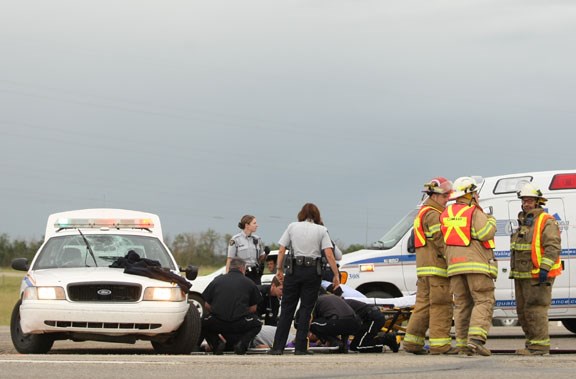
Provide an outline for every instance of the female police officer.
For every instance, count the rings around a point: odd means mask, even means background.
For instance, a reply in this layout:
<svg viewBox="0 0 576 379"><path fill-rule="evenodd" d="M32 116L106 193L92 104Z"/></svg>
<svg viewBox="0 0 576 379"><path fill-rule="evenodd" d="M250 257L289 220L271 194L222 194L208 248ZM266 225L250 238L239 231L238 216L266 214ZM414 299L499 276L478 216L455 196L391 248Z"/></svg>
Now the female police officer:
<svg viewBox="0 0 576 379"><path fill-rule="evenodd" d="M243 230L232 237L229 243L226 266L226 272L228 272L231 259L236 257L241 258L246 262L246 270L245 275L259 285L261 282L262 269L259 263L263 262L266 256L262 244L261 238L254 234L257 230L258 226L255 216L249 215L244 215L238 224L238 227Z"/></svg>
<svg viewBox="0 0 576 379"><path fill-rule="evenodd" d="M297 322L298 326L295 342L295 355L312 354L308 349L308 335L310 318L317 299L320 286L322 269L321 252L324 248L327 260L334 275L333 281L334 289L340 285L338 272L332 248L332 244L326 228L322 224L319 210L313 203L306 203L298 214L298 222L294 222L289 225L279 240L279 249L277 261L277 277L283 284L283 293L280 317L272 349L267 353L271 355L282 355L286 343L297 304L300 299L300 310ZM284 275L284 267L286 267L286 275ZM287 246L290 251L286 254Z"/></svg>

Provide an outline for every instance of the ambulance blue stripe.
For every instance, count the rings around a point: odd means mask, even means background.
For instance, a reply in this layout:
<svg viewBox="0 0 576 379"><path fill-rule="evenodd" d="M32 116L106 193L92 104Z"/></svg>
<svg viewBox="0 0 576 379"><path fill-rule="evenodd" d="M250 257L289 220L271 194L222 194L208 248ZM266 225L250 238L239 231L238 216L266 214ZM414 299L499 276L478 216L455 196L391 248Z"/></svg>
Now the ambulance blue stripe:
<svg viewBox="0 0 576 379"><path fill-rule="evenodd" d="M572 257L576 256L576 249L562 249L561 253L561 257ZM495 256L497 259L502 258L510 258L510 254L511 255L509 250L503 251L496 251L498 250L494 251Z"/></svg>
<svg viewBox="0 0 576 379"><path fill-rule="evenodd" d="M416 260L416 254L411 254L409 255L395 255L383 257L375 257L346 263L345 266L349 265L358 264L368 264L375 263L373 264L392 263L414 263Z"/></svg>

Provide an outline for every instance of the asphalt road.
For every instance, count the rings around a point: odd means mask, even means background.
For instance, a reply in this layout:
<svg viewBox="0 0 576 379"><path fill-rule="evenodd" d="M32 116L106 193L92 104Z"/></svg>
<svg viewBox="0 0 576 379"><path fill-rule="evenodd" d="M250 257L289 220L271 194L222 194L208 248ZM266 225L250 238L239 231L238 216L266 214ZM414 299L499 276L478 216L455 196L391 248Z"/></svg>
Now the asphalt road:
<svg viewBox="0 0 576 379"><path fill-rule="evenodd" d="M404 352L394 353L389 351L379 354L349 354L345 355L321 353L306 357L289 355L269 356L262 354L252 354L244 356L229 355L217 356L196 354L185 356L155 355L148 342L139 342L134 345L85 342L57 341L48 355L22 355L13 350L8 327L0 327L0 378L56 377L61 378L178 378L201 377L214 378L378 378L385 377L414 378L458 378L476 376L484 378L532 378L545 379L573 377L576 372L576 354L554 354L543 357L524 357L502 354L484 357L436 356L415 356ZM523 336L519 327L495 327L491 329L488 345L490 349L509 350L523 347ZM552 350L576 349L576 336L552 321L551 326Z"/></svg>

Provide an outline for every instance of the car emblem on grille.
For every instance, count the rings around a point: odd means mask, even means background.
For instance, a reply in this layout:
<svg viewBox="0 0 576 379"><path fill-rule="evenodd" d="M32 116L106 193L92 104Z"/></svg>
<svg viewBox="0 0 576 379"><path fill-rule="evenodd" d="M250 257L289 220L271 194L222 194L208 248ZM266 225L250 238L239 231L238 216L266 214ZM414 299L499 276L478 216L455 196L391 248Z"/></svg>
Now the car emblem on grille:
<svg viewBox="0 0 576 379"><path fill-rule="evenodd" d="M107 296L112 294L112 291L108 289L101 289L97 291L97 294L103 296Z"/></svg>

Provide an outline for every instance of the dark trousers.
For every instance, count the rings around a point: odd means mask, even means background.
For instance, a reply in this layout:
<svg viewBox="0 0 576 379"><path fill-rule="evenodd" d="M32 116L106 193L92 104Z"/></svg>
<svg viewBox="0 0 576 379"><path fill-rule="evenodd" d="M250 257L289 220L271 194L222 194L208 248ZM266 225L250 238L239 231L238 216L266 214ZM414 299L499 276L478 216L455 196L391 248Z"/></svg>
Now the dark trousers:
<svg viewBox="0 0 576 379"><path fill-rule="evenodd" d="M281 305L281 311L274 340L273 349L283 351L287 341L295 311L300 300L300 311L296 322L298 326L295 343L295 350L300 351L304 351L308 349L308 334L311 315L317 299L322 277L318 274L315 266L295 266L293 268L293 273L285 275L283 287L283 295Z"/></svg>
<svg viewBox="0 0 576 379"><path fill-rule="evenodd" d="M379 308L375 306L371 306L362 316L362 324L351 343L350 348L352 350L371 350L377 347L382 348L382 341L376 340L375 342L375 338L386 322L385 316L380 312Z"/></svg>
<svg viewBox="0 0 576 379"><path fill-rule="evenodd" d="M210 314L203 318L202 323L202 331L204 337L213 350L216 347L220 339L218 333L226 340L226 350L231 350L237 342L241 342L246 349L254 337L260 332L262 325L257 316L252 314L243 317L234 321L225 321L217 318Z"/></svg>
<svg viewBox="0 0 576 379"><path fill-rule="evenodd" d="M316 335L320 339L326 341L330 341L339 336L341 336L342 342L346 343L349 336L358 333L361 326L360 320L356 317L350 317L346 318L336 318L328 319L320 318L313 320L310 327L310 331Z"/></svg>

